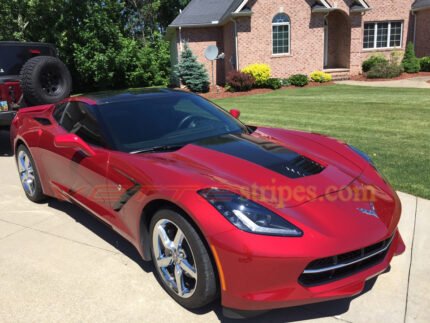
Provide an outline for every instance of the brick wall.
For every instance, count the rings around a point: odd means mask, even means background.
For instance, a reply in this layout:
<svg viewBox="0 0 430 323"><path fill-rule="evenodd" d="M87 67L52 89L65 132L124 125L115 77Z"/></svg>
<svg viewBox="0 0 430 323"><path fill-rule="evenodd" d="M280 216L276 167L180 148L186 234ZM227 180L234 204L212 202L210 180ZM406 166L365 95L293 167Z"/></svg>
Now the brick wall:
<svg viewBox="0 0 430 323"><path fill-rule="evenodd" d="M419 57L430 56L430 9L426 10L420 11L416 13L416 55Z"/></svg>
<svg viewBox="0 0 430 323"><path fill-rule="evenodd" d="M359 34L356 30L356 37L353 42L351 53L351 73L357 73L361 71L361 63L370 56L376 53L381 53L388 57L394 49L363 50L363 30L365 22L392 21L403 21L403 40L401 48L394 50L399 51L404 51L405 48L408 41L411 41L411 33L409 32L411 16L411 7L414 0L366 0L372 9L362 17L362 21Z"/></svg>
<svg viewBox="0 0 430 323"><path fill-rule="evenodd" d="M307 73L314 70L323 68L324 52L324 16L321 14L315 14L311 15L311 10L307 1L301 0L297 1L273 0L251 0L249 5L254 13L251 18L239 18L239 67L242 68L253 63L265 63L271 65L273 77L287 77L294 73ZM284 55L272 55L272 18L281 11L290 16L291 30L291 43L290 54Z"/></svg>
<svg viewBox="0 0 430 323"><path fill-rule="evenodd" d="M351 36L350 18L345 12L338 10L329 14L327 18L328 24L328 51L327 68L349 68L350 64Z"/></svg>
<svg viewBox="0 0 430 323"><path fill-rule="evenodd" d="M312 0L250 0L248 6L252 8L254 14L250 17L237 18L239 69L253 63L265 63L271 65L273 77L287 77L295 73L303 73L307 74L314 70L322 70L324 66L324 23L325 13L311 13ZM332 40L329 64L338 67L349 67L352 74L360 74L362 61L376 53L382 53L388 57L394 49L363 50L363 30L365 22L403 21L403 39L402 46L395 51L403 51L408 41L412 40L410 26L412 22L410 10L414 0L366 0L372 9L364 14L358 13L349 14L349 7L353 0L328 0L330 4L339 9L329 14L327 18L329 23L329 41ZM182 28L182 39L188 41L192 50L205 65L210 73L211 63L204 58L204 51L206 47L215 43L226 55L225 60L217 61L216 78L218 84L224 84L226 74L233 68L235 62L234 43L234 24L230 22L222 27L200 28ZM291 40L290 53L283 55L272 55L272 19L278 12L283 12L289 15L291 24ZM430 11L418 12L417 41L421 44L416 47L419 55L429 54L430 35L428 31L430 24Z"/></svg>
<svg viewBox="0 0 430 323"><path fill-rule="evenodd" d="M181 37L183 42L187 42L194 55L196 55L201 63L203 63L209 74L210 81L212 81L212 66L210 61L205 58L205 51L208 46L215 45L219 48L220 52L224 52L224 38L223 27L209 27L207 28L182 28ZM214 76L216 84L223 84L225 81L225 64L223 60L218 60L214 62ZM179 40L179 32L178 34L178 42Z"/></svg>

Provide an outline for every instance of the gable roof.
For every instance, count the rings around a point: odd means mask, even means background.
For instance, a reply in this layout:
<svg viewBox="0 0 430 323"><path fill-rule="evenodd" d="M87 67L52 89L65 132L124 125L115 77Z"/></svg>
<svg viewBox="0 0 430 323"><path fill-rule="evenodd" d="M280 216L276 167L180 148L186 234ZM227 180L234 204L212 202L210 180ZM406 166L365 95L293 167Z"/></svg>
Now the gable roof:
<svg viewBox="0 0 430 323"><path fill-rule="evenodd" d="M181 27L204 26L214 26L219 25L226 21L230 16L234 12L238 9L242 9L244 5L249 1L245 0L192 0L175 20L171 23L169 27Z"/></svg>
<svg viewBox="0 0 430 323"><path fill-rule="evenodd" d="M430 0L417 0L413 3L412 7L412 11L417 11L426 9L430 9Z"/></svg>

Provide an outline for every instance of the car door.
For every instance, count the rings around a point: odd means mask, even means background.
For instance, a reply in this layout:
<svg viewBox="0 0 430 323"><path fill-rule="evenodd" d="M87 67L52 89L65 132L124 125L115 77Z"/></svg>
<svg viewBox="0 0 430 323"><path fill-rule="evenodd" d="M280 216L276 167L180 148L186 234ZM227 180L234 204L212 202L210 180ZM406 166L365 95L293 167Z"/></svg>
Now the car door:
<svg viewBox="0 0 430 323"><path fill-rule="evenodd" d="M50 132L45 132L42 139L46 148L42 159L52 185L58 193L75 202L108 222L112 222L112 212L110 211L108 197L106 193L106 173L110 154L95 111L93 107L82 102L70 101L56 106L53 112L53 116L59 126L52 127ZM77 148L56 147L54 143L55 136L73 133L89 144L96 154L88 156Z"/></svg>

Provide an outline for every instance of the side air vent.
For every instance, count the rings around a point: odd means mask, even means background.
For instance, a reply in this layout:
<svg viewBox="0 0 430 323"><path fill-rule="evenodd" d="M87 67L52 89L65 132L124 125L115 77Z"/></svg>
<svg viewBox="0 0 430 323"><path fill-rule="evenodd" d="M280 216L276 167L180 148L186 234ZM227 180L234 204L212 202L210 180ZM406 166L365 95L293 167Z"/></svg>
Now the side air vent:
<svg viewBox="0 0 430 323"><path fill-rule="evenodd" d="M37 117L33 119L39 123L39 124L47 126L52 124L50 120L45 118L40 118Z"/></svg>

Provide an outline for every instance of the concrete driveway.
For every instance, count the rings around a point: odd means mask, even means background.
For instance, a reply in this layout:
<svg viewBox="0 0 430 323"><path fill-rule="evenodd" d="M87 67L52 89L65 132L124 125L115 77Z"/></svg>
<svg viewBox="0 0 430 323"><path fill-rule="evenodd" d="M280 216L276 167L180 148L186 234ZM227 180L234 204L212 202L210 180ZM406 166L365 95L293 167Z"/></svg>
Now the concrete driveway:
<svg viewBox="0 0 430 323"><path fill-rule="evenodd" d="M16 170L13 157L8 156L7 133L0 132L0 241L0 322L164 322L168 320L178 322L206 322L229 321L222 316L219 304L215 304L196 312L187 311L175 303L161 288L154 277L151 266L141 261L138 254L129 243L78 208L69 204L52 201L46 204L37 205L27 201L21 189ZM407 194L399 193L403 203L403 213L400 229L407 247L405 254L393 260L391 270L375 280L369 281L363 294L355 298L287 309L276 310L249 321L258 322L283 322L304 321L327 322L428 322L430 315L430 247L430 202Z"/></svg>
<svg viewBox="0 0 430 323"><path fill-rule="evenodd" d="M407 79L397 80L392 80L370 81L356 81L352 80L338 81L334 82L337 84L351 85L358 86L382 87L406 88L419 88L430 89L430 76L421 76Z"/></svg>

